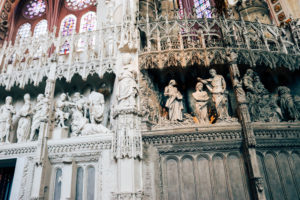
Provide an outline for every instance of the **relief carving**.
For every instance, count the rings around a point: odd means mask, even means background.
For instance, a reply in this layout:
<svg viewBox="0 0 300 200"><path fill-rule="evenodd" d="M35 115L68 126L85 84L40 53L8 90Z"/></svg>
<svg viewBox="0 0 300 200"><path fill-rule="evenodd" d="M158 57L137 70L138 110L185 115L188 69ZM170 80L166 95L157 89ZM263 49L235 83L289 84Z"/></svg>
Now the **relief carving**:
<svg viewBox="0 0 300 200"><path fill-rule="evenodd" d="M4 105L0 107L0 126L1 138L1 142L11 143L10 142L10 132L11 134L13 124L12 119L16 112L14 107L12 104L12 97L8 96L5 100L5 104Z"/></svg>
<svg viewBox="0 0 300 200"><path fill-rule="evenodd" d="M30 133L31 123L32 113L33 115L32 109L32 105L30 100L30 96L29 94L25 94L24 97L24 104L20 110L17 114L18 121L17 136L18 143L27 141L29 139Z"/></svg>

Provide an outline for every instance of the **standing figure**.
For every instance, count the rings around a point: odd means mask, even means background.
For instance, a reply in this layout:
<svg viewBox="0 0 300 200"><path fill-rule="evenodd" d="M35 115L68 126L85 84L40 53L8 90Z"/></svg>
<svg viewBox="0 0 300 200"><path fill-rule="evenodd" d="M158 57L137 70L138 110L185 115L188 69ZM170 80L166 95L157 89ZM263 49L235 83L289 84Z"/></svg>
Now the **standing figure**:
<svg viewBox="0 0 300 200"><path fill-rule="evenodd" d="M120 74L118 78L119 83L118 84L117 97L118 103L118 107L119 109L134 108L136 107L136 99L138 92L138 88L136 78L137 74L136 73L132 68L132 57L128 54L124 54L122 58L123 66L124 64L123 69Z"/></svg>
<svg viewBox="0 0 300 200"><path fill-rule="evenodd" d="M176 86L176 82L175 80L171 80L169 83L169 85L165 87L164 94L168 98L165 106L168 108L169 118L170 121L182 121L183 119L183 112L182 114L183 108L183 97L182 95L175 86Z"/></svg>
<svg viewBox="0 0 300 200"><path fill-rule="evenodd" d="M218 120L223 121L225 121L229 119L230 118L228 112L228 103L226 87L226 83L224 77L221 75L217 75L216 70L212 69L210 69L209 72L212 78L204 80L200 78L198 78L199 81L206 85L207 89L211 92L212 96L212 100L215 105L216 110L218 115Z"/></svg>
<svg viewBox="0 0 300 200"><path fill-rule="evenodd" d="M20 110L17 115L18 115L19 119L17 131L17 135L18 143L23 142L24 142L29 139L30 134L31 122L32 109L32 105L30 101L30 96L29 94L25 94L24 97L24 101L25 103Z"/></svg>
<svg viewBox="0 0 300 200"><path fill-rule="evenodd" d="M88 109L86 100L84 98L79 92L75 92L77 93L74 93L74 95L72 99L72 104L73 102L74 106L73 108L79 110L81 113L82 111L83 116L87 117L87 109Z"/></svg>
<svg viewBox="0 0 300 200"><path fill-rule="evenodd" d="M200 124L205 124L209 123L209 120L207 106L209 98L209 97L206 91L203 90L203 83L199 82L196 85L196 90L192 95L196 102L195 104L196 108L196 114Z"/></svg>
<svg viewBox="0 0 300 200"><path fill-rule="evenodd" d="M5 100L5 105L1 106L0 109L0 126L1 142L4 142L9 143L10 141L10 133L12 130L12 118L15 113L16 113L15 110L14 106L12 104L12 97L8 96Z"/></svg>
<svg viewBox="0 0 300 200"><path fill-rule="evenodd" d="M55 114L58 125L62 128L67 128L67 126L65 124L65 120L69 119L69 115L70 115L68 111L68 107L71 103L67 101L67 95L64 93L62 93L59 100L56 103L56 110Z"/></svg>
<svg viewBox="0 0 300 200"><path fill-rule="evenodd" d="M99 124L103 121L104 115L103 117L104 111L104 103L105 103L103 94L99 93L100 92L95 92L93 91L89 96L89 108L90 120L92 124Z"/></svg>
<svg viewBox="0 0 300 200"><path fill-rule="evenodd" d="M35 139L35 135L39 133L40 125L41 127L42 122L46 122L48 118L49 114L49 100L46 98L45 98L43 94L39 94L37 97L37 103L36 103L34 108L33 109L33 115L31 131L30 136L30 141L32 141Z"/></svg>
<svg viewBox="0 0 300 200"><path fill-rule="evenodd" d="M278 97L279 97L278 103L281 109L282 114L284 119L290 121L295 121L299 120L300 116L300 115L299 111L298 111L291 93L290 89L284 86L281 86L277 88L278 93Z"/></svg>

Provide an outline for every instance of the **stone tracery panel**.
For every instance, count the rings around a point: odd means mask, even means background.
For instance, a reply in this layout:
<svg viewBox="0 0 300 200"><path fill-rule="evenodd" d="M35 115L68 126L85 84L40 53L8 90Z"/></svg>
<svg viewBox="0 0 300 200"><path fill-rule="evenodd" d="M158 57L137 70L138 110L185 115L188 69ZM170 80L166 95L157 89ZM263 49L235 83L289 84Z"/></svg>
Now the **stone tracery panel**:
<svg viewBox="0 0 300 200"><path fill-rule="evenodd" d="M218 199L241 199L250 200L248 184L245 178L245 169L242 158L238 152L231 153L205 153L198 155L197 154L167 155L162 155L162 170L164 194L166 199L199 199L203 200Z"/></svg>

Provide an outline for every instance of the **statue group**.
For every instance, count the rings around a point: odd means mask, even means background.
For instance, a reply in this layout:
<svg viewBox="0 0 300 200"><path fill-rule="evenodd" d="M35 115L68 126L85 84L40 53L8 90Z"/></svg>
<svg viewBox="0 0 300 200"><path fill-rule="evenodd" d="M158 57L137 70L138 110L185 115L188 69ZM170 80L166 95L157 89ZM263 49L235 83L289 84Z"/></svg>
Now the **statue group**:
<svg viewBox="0 0 300 200"><path fill-rule="evenodd" d="M64 93L60 95L59 99L55 103L55 123L58 128L70 130L71 132L71 136L75 136L92 134L105 133L110 131L100 123L103 121L104 107L104 96L100 93L92 91L88 98L84 98L80 93L75 93L72 99ZM11 96L6 97L5 104L0 107L0 123L1 143L11 143L14 137L16 133L17 141L18 143L37 140L42 123L48 122L51 116L49 116L50 106L50 100L40 93L37 97L37 102L33 105L31 102L31 98L29 94L24 94L24 105L16 112L15 108L12 104L13 100Z"/></svg>
<svg viewBox="0 0 300 200"><path fill-rule="evenodd" d="M71 130L71 136L88 135L90 134L107 133L110 131L101 124L104 118L104 105L105 103L103 94L93 91L87 98L83 97L79 92L75 93L73 98L68 97L65 93L61 94L60 99L56 102L55 111L55 120L58 127L62 129ZM68 125L65 124L68 123Z"/></svg>
<svg viewBox="0 0 300 200"><path fill-rule="evenodd" d="M210 99L208 93L204 89L204 85L211 94L211 99L217 112L217 122L228 122L233 120L228 113L228 99L227 97L228 93L226 89L226 83L224 78L222 75L218 75L214 69L211 69L209 72L212 78L206 79L198 78L198 82L196 85L195 91L192 95L195 101L195 112L197 117L200 124L205 124L209 123L208 107L208 103ZM171 80L168 85L165 89L164 94L167 98L167 102L166 102L165 106L168 110L169 118L170 121L174 122L183 120L183 97L179 90L177 89L175 80Z"/></svg>
<svg viewBox="0 0 300 200"><path fill-rule="evenodd" d="M300 119L299 108L299 101L296 96L295 99L291 94L290 89L285 86L278 87L275 95L271 94L264 86L259 77L258 74L251 69L248 69L243 78L243 83L246 93L247 98L249 105L249 111L253 122L268 122L291 121L296 121Z"/></svg>
<svg viewBox="0 0 300 200"><path fill-rule="evenodd" d="M243 85L245 89L247 102L248 100L249 111L253 122L269 122L292 121L296 121L300 119L299 106L300 98L293 97L289 88L282 86L278 87L276 95L271 94L264 86L259 77L252 69L248 69L243 78ZM207 106L209 106L209 100L213 103L213 108L216 112L216 123L225 122L232 122L237 120L229 116L228 109L228 92L226 89L226 83L224 77L218 74L215 69L210 69L209 73L211 77L208 79L197 78L198 82L196 85L195 90L192 94L194 101L194 112L199 124L206 124L210 122L208 110L213 110ZM165 106L168 114L168 118L170 122L179 122L183 121L183 110L184 112L183 96L176 86L176 80L171 80L164 90L164 95L167 99Z"/></svg>

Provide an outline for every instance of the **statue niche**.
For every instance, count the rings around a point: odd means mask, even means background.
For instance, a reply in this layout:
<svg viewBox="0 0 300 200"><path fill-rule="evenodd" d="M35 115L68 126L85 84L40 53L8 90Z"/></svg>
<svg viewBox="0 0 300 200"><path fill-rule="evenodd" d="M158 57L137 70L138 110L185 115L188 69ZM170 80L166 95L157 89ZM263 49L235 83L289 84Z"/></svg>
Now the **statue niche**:
<svg viewBox="0 0 300 200"><path fill-rule="evenodd" d="M196 90L192 95L195 101L196 101L195 106L195 112L198 120L200 124L207 124L209 123L209 119L207 106L209 98L208 94L207 92L203 90L203 84L202 82L198 82L196 85Z"/></svg>

